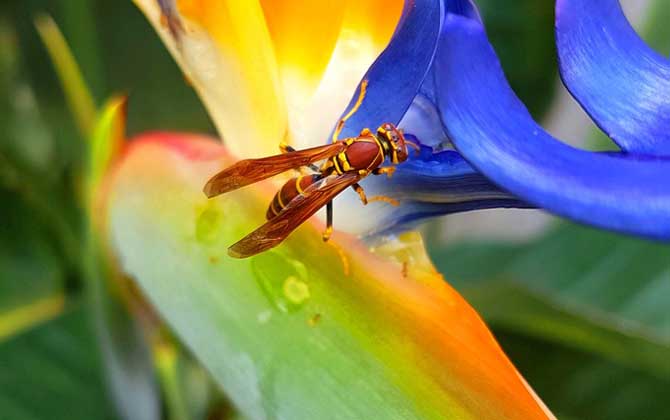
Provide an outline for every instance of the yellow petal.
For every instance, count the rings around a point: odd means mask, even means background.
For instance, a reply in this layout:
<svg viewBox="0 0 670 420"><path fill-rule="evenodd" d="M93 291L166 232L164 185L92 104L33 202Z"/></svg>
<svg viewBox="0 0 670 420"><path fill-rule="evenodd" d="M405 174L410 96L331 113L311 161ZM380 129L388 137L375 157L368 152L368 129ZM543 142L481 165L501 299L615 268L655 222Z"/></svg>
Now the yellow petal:
<svg viewBox="0 0 670 420"><path fill-rule="evenodd" d="M314 91L310 81L317 73L309 75L304 72L301 78L294 77L284 86L291 86L291 90L286 89L291 140L296 147L301 148L322 144L327 141L329 133L354 94L358 84L374 61L388 44L399 20L403 5L403 0L349 0L340 2L335 23L339 17L339 13L343 14L336 44L331 52L327 66L323 69L318 86ZM331 12L324 9L321 22L330 32L332 23L326 18ZM322 42L316 37L306 37L300 41L300 46ZM307 48L307 51L317 51L320 45ZM306 88L301 89L296 87L301 82L306 84ZM299 92L300 98L293 97L291 92ZM278 64L282 70L286 64L281 60ZM303 60L310 59L304 55ZM325 48L331 48L329 43Z"/></svg>
<svg viewBox="0 0 670 420"><path fill-rule="evenodd" d="M305 101L309 99L318 85L329 62L341 31L346 6L346 2L338 1L290 0L285 1L269 0L260 0L272 39L279 66L279 70L288 104L305 105Z"/></svg>
<svg viewBox="0 0 670 420"><path fill-rule="evenodd" d="M134 0L149 19L206 105L215 124L228 147L241 157L255 156L275 153L286 132L286 112L272 44L261 7L257 1L221 0L175 0L177 4L172 4L169 16L164 15L157 0Z"/></svg>

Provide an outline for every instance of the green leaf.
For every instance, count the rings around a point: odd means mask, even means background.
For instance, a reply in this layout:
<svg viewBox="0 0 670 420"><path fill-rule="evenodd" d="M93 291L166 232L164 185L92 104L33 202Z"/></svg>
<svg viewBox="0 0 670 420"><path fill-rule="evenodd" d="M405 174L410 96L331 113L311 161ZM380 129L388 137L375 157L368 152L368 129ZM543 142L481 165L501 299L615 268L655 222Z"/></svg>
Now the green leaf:
<svg viewBox="0 0 670 420"><path fill-rule="evenodd" d="M40 232L43 241L52 244L67 261L67 265L74 268L78 263L79 242L76 231L79 227L74 219L79 216L72 194L69 178L62 176L61 170L56 163L59 159L52 133L47 130L37 105L32 87L26 81L26 67L22 61L25 50L19 47L19 39L13 25L0 18L0 91L6 91L8 95L0 95L0 122L4 135L0 137L0 186L3 190L3 207L17 215L18 223L33 224L33 229Z"/></svg>
<svg viewBox="0 0 670 420"><path fill-rule="evenodd" d="M95 218L98 210L94 202L102 180L112 163L116 159L125 139L126 106L127 100L125 96L117 96L109 100L103 108L93 130L88 151L87 167L85 171L87 204L90 217Z"/></svg>
<svg viewBox="0 0 670 420"><path fill-rule="evenodd" d="M26 173L43 173L45 169L51 168L50 162L54 157L54 144L53 139L46 126L38 107L33 87L28 84L26 80L19 41L14 25L0 16L0 92L4 92L0 97L0 126L3 130L3 134L0 140L0 179L3 183L18 182L11 177L17 178L20 174L16 173L15 167Z"/></svg>
<svg viewBox="0 0 670 420"><path fill-rule="evenodd" d="M670 387L670 380L659 378L651 373L637 370L604 360L596 355L571 348L561 344L557 344L503 330L496 333L503 347L535 389L556 412L560 419L609 420L628 420L633 419L664 420L668 418L667 403Z"/></svg>
<svg viewBox="0 0 670 420"><path fill-rule="evenodd" d="M643 34L647 42L654 48L662 54L667 56L670 52L670 27L667 23L670 18L670 9L666 0L655 0L650 2L647 21L643 30Z"/></svg>
<svg viewBox="0 0 670 420"><path fill-rule="evenodd" d="M8 205L0 207L0 218L3 222L0 226L0 342L14 335L59 315L65 308L66 270L57 253L50 244L44 234L43 227L26 219L26 215L31 211L11 194L0 188L0 200Z"/></svg>
<svg viewBox="0 0 670 420"><path fill-rule="evenodd" d="M0 139L0 201L3 205L0 209L0 304L0 342L59 315L66 306L66 281L71 277L71 267L77 263L75 233L66 219L72 209L69 203L61 198L62 188L55 183L52 174L45 176L50 170L54 152L52 139L43 122L31 87L26 82L18 39L13 24L0 17L0 91L8 93L0 97L0 125L3 129L3 135ZM44 199L48 190L49 203Z"/></svg>
<svg viewBox="0 0 670 420"><path fill-rule="evenodd" d="M572 225L564 224L541 239L523 246L469 244L433 251L434 260L447 277L457 281L457 286L490 322L518 332L554 341L579 350L595 353L619 364L645 370L664 379L670 377L670 257L670 246L643 241Z"/></svg>
<svg viewBox="0 0 670 420"><path fill-rule="evenodd" d="M500 58L502 64L513 88L536 118L540 118L550 105L556 85L558 70L554 46L554 1L522 0L509 0L502 6L499 0L478 0L477 4L481 10L488 34Z"/></svg>
<svg viewBox="0 0 670 420"><path fill-rule="evenodd" d="M93 98L76 61L66 41L58 27L51 17L42 14L35 20L35 24L52 60L61 82L68 104L75 119L81 135L87 137L91 132L95 121L96 107Z"/></svg>
<svg viewBox="0 0 670 420"><path fill-rule="evenodd" d="M7 342L0 343L0 409L1 417L15 420L68 419L112 419L117 418L106 398L103 380L100 374L98 352L83 309L78 309L56 320Z"/></svg>
<svg viewBox="0 0 670 420"><path fill-rule="evenodd" d="M87 215L86 243L84 256L88 295L91 312L95 321L97 337L103 351L104 366L110 379L110 392L122 417L135 420L153 420L159 418L161 412L159 394L156 383L150 345L153 324L151 310L145 307L145 302L131 289L129 280L118 272L115 260L111 257L98 225L103 214L98 201L102 189L101 181L121 148L125 135L125 97L117 97L109 100L102 110L93 130L89 144L84 179Z"/></svg>

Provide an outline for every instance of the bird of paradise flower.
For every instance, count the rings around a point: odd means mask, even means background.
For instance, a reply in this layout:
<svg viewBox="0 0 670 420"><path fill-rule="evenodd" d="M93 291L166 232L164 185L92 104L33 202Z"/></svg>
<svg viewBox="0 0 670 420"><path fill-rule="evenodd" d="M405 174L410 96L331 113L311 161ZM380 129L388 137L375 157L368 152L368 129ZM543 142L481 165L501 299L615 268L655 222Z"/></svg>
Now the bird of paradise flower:
<svg viewBox="0 0 670 420"><path fill-rule="evenodd" d="M168 134L147 135L131 144L109 182L108 207L111 233L125 270L134 275L163 315L220 382L237 406L251 418L265 418L270 411L292 418L381 416L385 418L552 418L550 414L509 363L478 316L434 271L416 234L381 243L375 256L351 237L338 235L352 262L352 277L344 280L335 254L322 246L312 224L306 226L277 251L260 255L247 262L232 262L219 255L226 241L250 229L252 216L262 215L270 190L264 185L207 204L199 191L209 175L239 157L271 155L282 140L301 148L324 141L361 79L370 85L365 99L343 132L344 137L389 120L423 143L420 155L400 166L394 179L368 183L365 187L401 200L398 209L380 205L355 211L344 196L339 205L353 221L342 227L368 237L405 230L428 216L482 208L538 206L585 223L657 238L668 237L669 186L661 180L668 168L658 137L642 134L667 122L667 96L661 88L660 100L619 107L618 118L600 123L627 152L619 154L596 154L570 148L544 134L507 86L474 4L468 1L347 2L327 5L304 2L247 2L192 0L137 0L205 102L228 149L200 137ZM576 1L557 1L559 50L564 79L596 118L625 97L594 95L589 82L580 87L576 73L604 55L588 54L595 28L610 25L622 36L599 46L641 53L646 60L633 59L618 77L636 71L664 74L668 61L646 49L627 25L616 0ZM627 78L632 90L662 86L661 78ZM647 113L643 122L631 115L643 108ZM400 271L401 262L411 262L408 274ZM630 131L631 119L640 123ZM301 381L290 380L300 372Z"/></svg>

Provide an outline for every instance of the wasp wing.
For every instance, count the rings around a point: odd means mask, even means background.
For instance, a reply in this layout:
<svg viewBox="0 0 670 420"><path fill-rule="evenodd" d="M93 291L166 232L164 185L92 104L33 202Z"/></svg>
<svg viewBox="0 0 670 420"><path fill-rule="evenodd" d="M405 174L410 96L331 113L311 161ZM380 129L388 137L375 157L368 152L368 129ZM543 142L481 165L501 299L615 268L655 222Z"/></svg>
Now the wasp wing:
<svg viewBox="0 0 670 420"><path fill-rule="evenodd" d="M240 161L228 168L221 171L212 177L206 184L203 191L209 198L232 191L279 174L288 170L305 166L315 162L329 158L345 150L346 142L340 141L327 145L303 150L295 151L260 159L249 159Z"/></svg>
<svg viewBox="0 0 670 420"><path fill-rule="evenodd" d="M346 173L342 175L327 177L309 187L300 195L295 198L276 216L229 248L228 252L230 256L237 258L246 258L257 254L279 245L287 236L345 189L358 182L362 177L357 173Z"/></svg>

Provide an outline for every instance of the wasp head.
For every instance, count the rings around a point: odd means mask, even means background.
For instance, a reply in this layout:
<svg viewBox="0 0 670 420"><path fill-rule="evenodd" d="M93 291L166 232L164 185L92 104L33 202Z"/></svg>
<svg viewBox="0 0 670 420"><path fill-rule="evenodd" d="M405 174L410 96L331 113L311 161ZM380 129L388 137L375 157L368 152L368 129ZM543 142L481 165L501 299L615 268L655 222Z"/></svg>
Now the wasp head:
<svg viewBox="0 0 670 420"><path fill-rule="evenodd" d="M408 151L405 139L403 133L394 125L390 123L386 123L379 127L377 133L378 137L387 143L389 147L387 151L387 156L391 159L392 163L397 164L405 161L408 157Z"/></svg>

